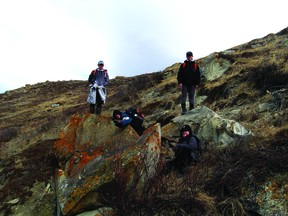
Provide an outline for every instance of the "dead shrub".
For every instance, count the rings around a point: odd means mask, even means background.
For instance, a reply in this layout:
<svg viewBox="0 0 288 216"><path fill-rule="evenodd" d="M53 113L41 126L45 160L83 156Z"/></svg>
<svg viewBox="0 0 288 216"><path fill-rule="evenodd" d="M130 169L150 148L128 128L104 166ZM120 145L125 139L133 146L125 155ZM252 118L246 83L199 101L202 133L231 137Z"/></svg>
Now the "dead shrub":
<svg viewBox="0 0 288 216"><path fill-rule="evenodd" d="M0 131L0 142L8 142L12 139L16 137L18 133L17 129L13 127L9 127L11 128L5 128L1 130Z"/></svg>
<svg viewBox="0 0 288 216"><path fill-rule="evenodd" d="M225 200L219 203L218 203L217 207L219 208L221 213L220 215L223 216L243 216L245 215L245 211L243 206L241 202L237 199L233 198L229 198Z"/></svg>
<svg viewBox="0 0 288 216"><path fill-rule="evenodd" d="M247 80L255 89L259 90L263 94L268 90L269 90L278 86L282 86L287 85L288 81L288 74L281 71L277 64L273 64L275 63L269 65L263 64L261 65L264 65L259 67L253 68L251 69L250 73L246 74L248 75Z"/></svg>

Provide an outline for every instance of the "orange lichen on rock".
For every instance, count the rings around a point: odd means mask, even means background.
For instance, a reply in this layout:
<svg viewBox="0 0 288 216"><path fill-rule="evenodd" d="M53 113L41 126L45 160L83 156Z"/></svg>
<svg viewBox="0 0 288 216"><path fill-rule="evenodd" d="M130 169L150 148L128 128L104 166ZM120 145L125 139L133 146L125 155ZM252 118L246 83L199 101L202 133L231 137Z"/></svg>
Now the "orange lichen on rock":
<svg viewBox="0 0 288 216"><path fill-rule="evenodd" d="M54 145L56 155L58 156L62 155L61 156L67 155L74 152L74 145L70 142L66 141L68 140L62 139L57 141L56 141Z"/></svg>
<svg viewBox="0 0 288 216"><path fill-rule="evenodd" d="M75 151L76 137L76 131L78 127L82 120L82 118L76 115L73 115L70 120L70 122L68 126L61 131L59 135L59 139L55 142L54 147L56 154L56 155L60 156L61 155L62 157L68 154L70 154L74 152Z"/></svg>
<svg viewBox="0 0 288 216"><path fill-rule="evenodd" d="M66 214L84 197L95 187L95 185L99 184L100 179L101 180L99 176L95 175L97 176L94 176L87 178L81 187L78 187L74 189L72 193L69 197L63 209L63 213Z"/></svg>

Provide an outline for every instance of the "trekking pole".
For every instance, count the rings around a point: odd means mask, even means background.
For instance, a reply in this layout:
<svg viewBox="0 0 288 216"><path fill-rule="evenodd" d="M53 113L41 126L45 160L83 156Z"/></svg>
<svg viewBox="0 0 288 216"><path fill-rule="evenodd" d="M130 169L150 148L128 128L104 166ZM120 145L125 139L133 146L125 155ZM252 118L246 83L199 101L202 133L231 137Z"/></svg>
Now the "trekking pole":
<svg viewBox="0 0 288 216"><path fill-rule="evenodd" d="M56 200L55 198L56 202L56 212L57 216L60 216L61 214L59 199L58 195L59 196L58 190L59 186L59 182L58 173L59 172L58 169L55 169L54 180L55 178L55 190Z"/></svg>
<svg viewBox="0 0 288 216"><path fill-rule="evenodd" d="M177 142L173 140L169 140L169 139L165 137L161 137L161 142L162 140L161 144L162 143L166 141L168 142L168 146L171 148L176 147L170 143L177 143ZM164 145L163 145L164 147L166 146Z"/></svg>

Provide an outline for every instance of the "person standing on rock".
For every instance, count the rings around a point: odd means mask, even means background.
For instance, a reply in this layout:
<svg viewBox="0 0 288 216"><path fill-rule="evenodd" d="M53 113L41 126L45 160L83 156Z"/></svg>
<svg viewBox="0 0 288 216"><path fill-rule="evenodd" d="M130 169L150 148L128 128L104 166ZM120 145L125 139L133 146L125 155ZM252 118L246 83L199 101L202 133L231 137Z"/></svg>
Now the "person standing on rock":
<svg viewBox="0 0 288 216"><path fill-rule="evenodd" d="M90 105L90 113L94 114L96 112L97 116L101 114L102 107L102 104L104 104L106 100L106 95L107 95L105 87L109 82L109 77L108 72L104 67L104 62L99 60L98 64L98 68L92 71L88 79L90 90L90 92L88 96L87 101Z"/></svg>
<svg viewBox="0 0 288 216"><path fill-rule="evenodd" d="M189 110L195 109L194 108L195 104L194 102L195 92L198 88L200 84L200 70L198 65L193 60L193 53L189 50L186 54L186 60L181 64L179 69L177 78L179 87L182 89L182 96L181 101L182 113L180 114L184 115L187 111L186 106L187 93L189 97Z"/></svg>

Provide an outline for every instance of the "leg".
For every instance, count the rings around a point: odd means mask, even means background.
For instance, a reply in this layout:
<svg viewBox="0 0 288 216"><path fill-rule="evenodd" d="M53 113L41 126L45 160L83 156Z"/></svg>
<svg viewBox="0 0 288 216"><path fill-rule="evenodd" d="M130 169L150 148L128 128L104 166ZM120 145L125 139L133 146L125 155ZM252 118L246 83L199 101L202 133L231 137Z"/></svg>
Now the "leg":
<svg viewBox="0 0 288 216"><path fill-rule="evenodd" d="M181 101L182 113L181 113L182 115L186 113L187 112L186 107L186 102L187 94L188 90L187 85L182 85L182 96Z"/></svg>
<svg viewBox="0 0 288 216"><path fill-rule="evenodd" d="M99 115L101 114L102 108L102 104L99 105L98 103L96 109L96 114Z"/></svg>
<svg viewBox="0 0 288 216"><path fill-rule="evenodd" d="M103 102L100 95L98 91L97 90L96 97L96 114L99 115L101 114L102 106Z"/></svg>
<svg viewBox="0 0 288 216"><path fill-rule="evenodd" d="M189 110L195 109L194 108L194 103L195 105L194 101L195 91L195 87L191 85L190 85L186 88L188 88L189 102Z"/></svg>
<svg viewBox="0 0 288 216"><path fill-rule="evenodd" d="M145 130L145 128L143 124L143 120L142 120L138 118L133 118L130 125L132 126L132 127L138 134L139 135L141 136Z"/></svg>
<svg viewBox="0 0 288 216"><path fill-rule="evenodd" d="M93 114L95 113L95 104L90 104L90 113Z"/></svg>
<svg viewBox="0 0 288 216"><path fill-rule="evenodd" d="M182 148L181 148L176 152L175 153L174 166L177 171L181 174L185 174L184 173L185 168L191 164L192 159L191 154L191 150L184 147Z"/></svg>

